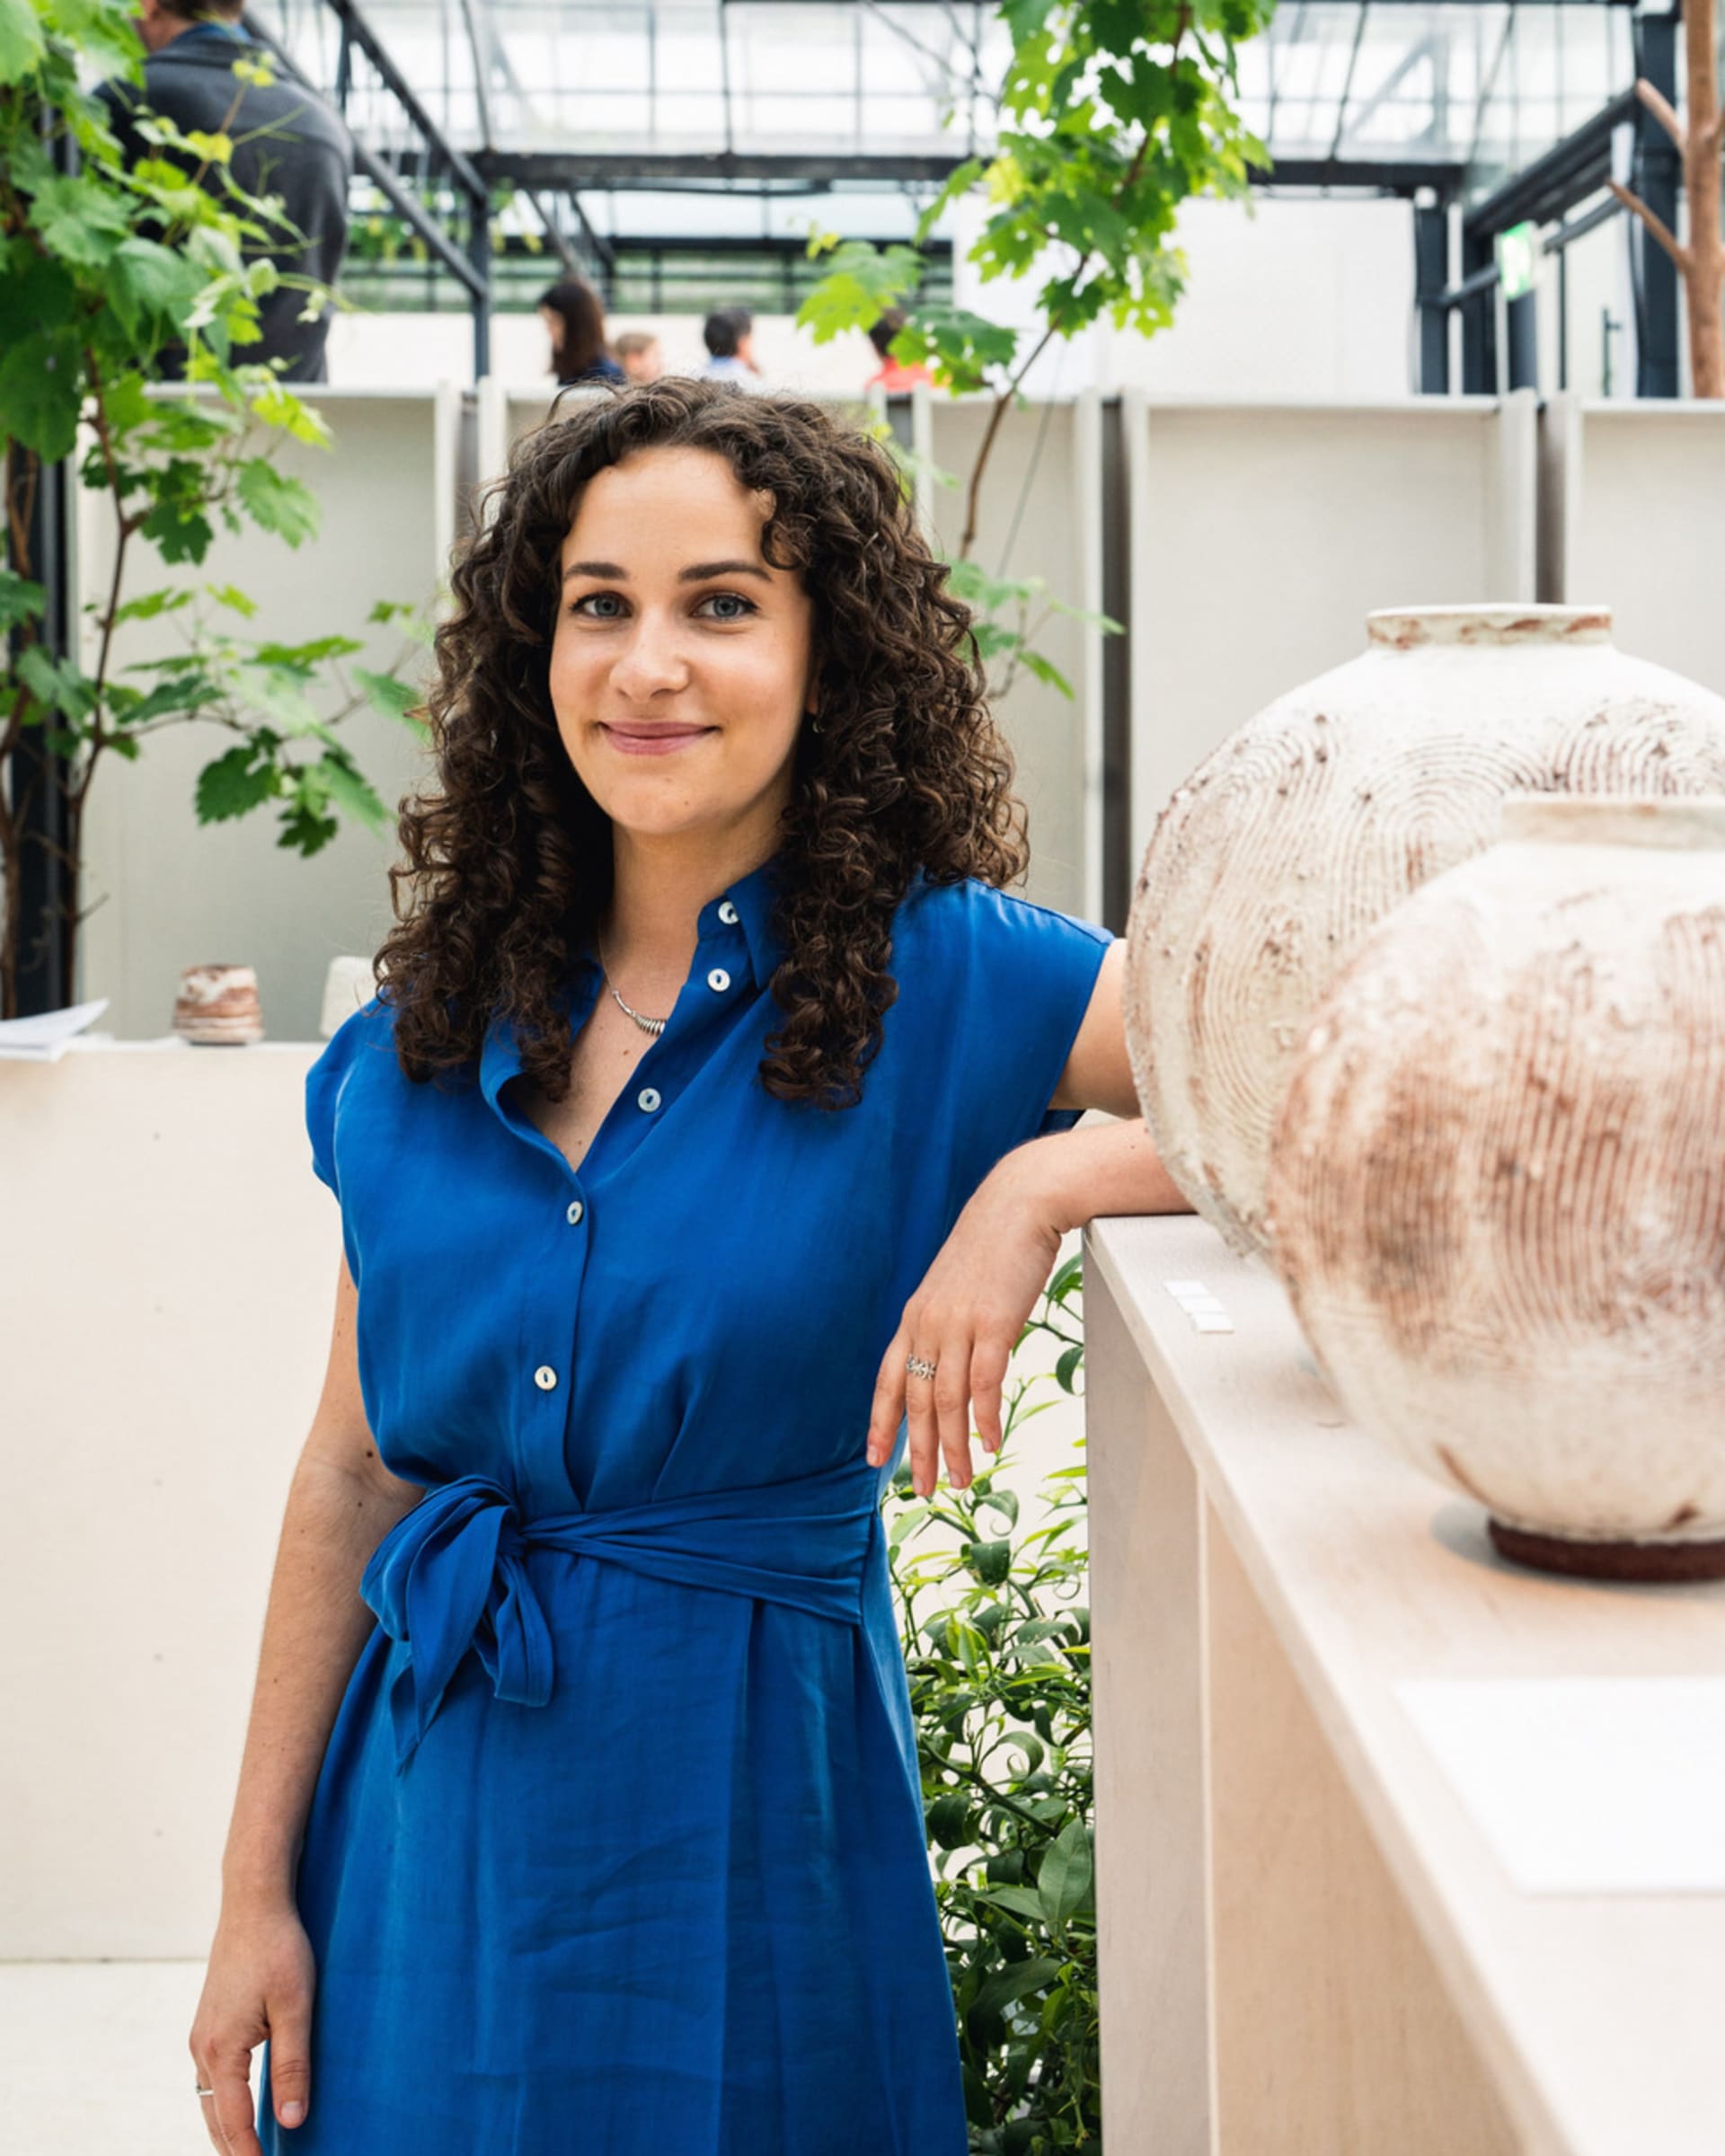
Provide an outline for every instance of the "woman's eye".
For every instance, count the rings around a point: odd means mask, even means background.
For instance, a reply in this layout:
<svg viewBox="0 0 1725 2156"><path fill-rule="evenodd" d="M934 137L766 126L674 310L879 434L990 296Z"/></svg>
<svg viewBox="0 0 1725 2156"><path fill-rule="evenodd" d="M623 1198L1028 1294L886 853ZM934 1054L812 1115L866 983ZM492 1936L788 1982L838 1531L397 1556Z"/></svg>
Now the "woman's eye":
<svg viewBox="0 0 1725 2156"><path fill-rule="evenodd" d="M698 603L703 606L721 604L739 608L740 612L721 614L712 617L722 620L739 620L757 610L754 603L739 593L720 592L708 595ZM614 600L619 596L606 591L581 596L571 603L570 612L579 614L596 600ZM590 618L611 619L617 617L606 613Z"/></svg>

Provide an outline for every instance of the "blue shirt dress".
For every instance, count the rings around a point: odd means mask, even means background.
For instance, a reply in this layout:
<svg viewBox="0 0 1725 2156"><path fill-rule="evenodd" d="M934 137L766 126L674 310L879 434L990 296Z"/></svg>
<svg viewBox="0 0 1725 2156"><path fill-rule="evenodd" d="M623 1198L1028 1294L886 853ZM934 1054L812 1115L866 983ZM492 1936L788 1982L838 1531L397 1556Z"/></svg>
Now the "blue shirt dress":
<svg viewBox="0 0 1725 2156"><path fill-rule="evenodd" d="M963 2156L968 2144L952 1999L931 1878L914 1730L880 1507L908 1440L878 1468L864 1456L875 1374L904 1310L971 1193L1011 1147L1078 1119L1048 1106L1088 1004L1110 932L984 884L915 882L898 911L889 969L899 986L857 1106L835 1112L774 1100L755 1077L778 1011L766 987L783 951L771 924L775 856L701 908L694 959L672 1010L574 1170L522 1107L514 1029L494 1021L476 1074L405 1081L380 998L346 1020L307 1073L305 1103L314 1170L335 1193L358 1303L358 1376L381 1461L425 1492L371 1555L360 1591L377 1618L346 1687L315 1784L296 1869L296 1901L316 1958L309 2116L294 2130L274 2121L266 2042L256 2126L264 2149L463 2156ZM597 965L579 960L564 992L578 1026L602 987Z"/></svg>

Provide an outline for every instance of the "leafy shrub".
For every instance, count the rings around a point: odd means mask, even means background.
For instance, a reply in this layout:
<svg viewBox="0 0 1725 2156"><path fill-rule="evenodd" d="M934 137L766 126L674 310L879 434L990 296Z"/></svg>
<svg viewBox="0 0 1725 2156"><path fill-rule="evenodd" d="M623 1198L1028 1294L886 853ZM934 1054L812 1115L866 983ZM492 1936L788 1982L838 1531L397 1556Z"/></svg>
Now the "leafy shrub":
<svg viewBox="0 0 1725 2156"><path fill-rule="evenodd" d="M1081 1457L1044 1478L1041 1522L1020 1533L1020 1498L990 1467L962 1491L940 1485L929 1499L913 1498L908 1470L897 1477L888 1507L889 1568L898 1602L939 1909L954 1993L972 2156L1048 2156L1051 2151L1101 2152L1101 2133L1084 1464ZM1059 1266L1018 1344L1048 1333L1062 1346L1052 1376L1021 1377L1004 1400L1002 1460L1015 1428L1075 1389L1083 1357L1080 1256ZM938 1526L958 1537L957 1549L913 1548Z"/></svg>

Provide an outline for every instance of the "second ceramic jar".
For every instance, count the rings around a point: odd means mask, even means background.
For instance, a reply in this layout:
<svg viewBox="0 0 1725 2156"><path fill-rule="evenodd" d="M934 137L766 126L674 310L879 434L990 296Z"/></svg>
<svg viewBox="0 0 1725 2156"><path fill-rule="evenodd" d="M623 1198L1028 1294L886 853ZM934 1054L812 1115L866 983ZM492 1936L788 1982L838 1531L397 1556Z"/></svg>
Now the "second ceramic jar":
<svg viewBox="0 0 1725 2156"><path fill-rule="evenodd" d="M1643 1579L1725 1577L1725 800L1626 803L1543 798L1506 804L1502 843L1424 887L1380 926L1331 988L1295 1064L1274 1135L1269 1190L1275 1253L1303 1327L1351 1416L1440 1479L1487 1506L1503 1553L1557 1570Z"/></svg>
<svg viewBox="0 0 1725 2156"><path fill-rule="evenodd" d="M1264 1189L1270 1132L1296 1051L1321 995L1376 923L1424 881L1477 853L1494 838L1503 796L1514 791L1590 795L1670 796L1725 791L1725 701L1676 674L1615 649L1606 608L1496 605L1380 611L1368 616L1365 653L1277 701L1235 732L1177 791L1161 817L1141 866L1129 921L1125 1021L1140 1101L1161 1156L1190 1200L1238 1250L1265 1248Z"/></svg>

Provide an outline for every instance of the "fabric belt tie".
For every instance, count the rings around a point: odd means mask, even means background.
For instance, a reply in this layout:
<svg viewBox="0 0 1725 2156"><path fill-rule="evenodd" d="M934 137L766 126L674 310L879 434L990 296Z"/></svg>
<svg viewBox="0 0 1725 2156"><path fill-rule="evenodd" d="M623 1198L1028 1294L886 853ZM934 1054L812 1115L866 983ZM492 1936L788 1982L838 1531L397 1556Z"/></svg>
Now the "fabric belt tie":
<svg viewBox="0 0 1725 2156"><path fill-rule="evenodd" d="M522 1553L533 1544L608 1561L655 1578L773 1602L860 1625L863 1570L879 1511L880 1471L864 1462L775 1484L706 1492L634 1506L522 1518L509 1490L491 1478L473 1473L431 1488L379 1542L366 1566L359 1591L388 1634L410 1650L389 1692L398 1772L404 1768L438 1710L445 1690L469 1648L476 1651L500 1700L543 1706L553 1693L555 1668L550 1628L530 1582Z"/></svg>

